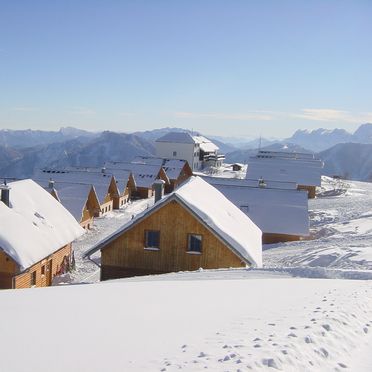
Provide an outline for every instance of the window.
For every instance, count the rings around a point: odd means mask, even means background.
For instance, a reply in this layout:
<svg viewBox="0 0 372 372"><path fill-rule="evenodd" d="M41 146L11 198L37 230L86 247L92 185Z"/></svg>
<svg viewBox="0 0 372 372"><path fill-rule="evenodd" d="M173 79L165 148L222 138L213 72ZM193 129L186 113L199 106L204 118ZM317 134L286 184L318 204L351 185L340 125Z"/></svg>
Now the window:
<svg viewBox="0 0 372 372"><path fill-rule="evenodd" d="M44 276L45 274L45 266L44 264L41 268L41 275Z"/></svg>
<svg viewBox="0 0 372 372"><path fill-rule="evenodd" d="M173 151L173 157L177 156L177 151Z"/></svg>
<svg viewBox="0 0 372 372"><path fill-rule="evenodd" d="M160 247L160 231L154 230L146 230L145 233L145 248L150 248L157 249L157 251Z"/></svg>
<svg viewBox="0 0 372 372"><path fill-rule="evenodd" d="M30 279L31 283L30 282L31 286L35 286L36 284L36 271L33 271L31 274L31 281Z"/></svg>
<svg viewBox="0 0 372 372"><path fill-rule="evenodd" d="M192 252L201 253L202 249L202 235L193 234L189 234L188 237L188 252Z"/></svg>

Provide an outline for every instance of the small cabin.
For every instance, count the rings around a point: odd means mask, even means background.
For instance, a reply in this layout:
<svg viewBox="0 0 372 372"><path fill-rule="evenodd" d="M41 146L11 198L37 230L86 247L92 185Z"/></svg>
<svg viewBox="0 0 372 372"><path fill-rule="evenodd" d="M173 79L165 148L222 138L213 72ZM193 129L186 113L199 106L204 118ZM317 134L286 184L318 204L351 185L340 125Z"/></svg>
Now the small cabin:
<svg viewBox="0 0 372 372"><path fill-rule="evenodd" d="M296 183L290 182L242 179L215 177L207 177L202 178L215 187L227 198L246 214L262 231L262 244L269 244L290 241L300 240L309 236L308 196L306 191L298 190Z"/></svg>
<svg viewBox="0 0 372 372"><path fill-rule="evenodd" d="M138 156L131 162L134 163L153 165L162 166L169 180L169 184L165 184L165 193L170 193L181 184L193 175L191 168L186 160L171 159L151 157L146 157Z"/></svg>
<svg viewBox="0 0 372 372"><path fill-rule="evenodd" d="M99 172L91 172L88 174L82 171L74 171L65 169L59 170L44 169L36 172L33 178L39 185L43 187L59 201L76 219L82 227L89 229L93 226L94 217L99 217L113 210L114 198L116 187L112 175L104 175Z"/></svg>
<svg viewBox="0 0 372 372"><path fill-rule="evenodd" d="M170 184L169 178L168 178L162 165L152 164L135 163L127 162L107 162L105 165L105 169L109 172L115 175L119 171L126 171L131 173L134 179L136 187L135 192L133 192L132 196L137 198L144 199L152 197L154 194L153 185L156 180L160 179L164 181L166 186Z"/></svg>
<svg viewBox="0 0 372 372"><path fill-rule="evenodd" d="M40 287L52 285L53 278L67 271L71 265L72 255L72 242L83 234L84 232L72 215L48 192L31 180L22 180L1 186L0 217L0 289Z"/></svg>
<svg viewBox="0 0 372 372"><path fill-rule="evenodd" d="M155 197L156 203L151 207L85 253L85 258L99 250L101 251L101 280L141 275L156 274L187 270L227 268L232 267L261 267L262 261L261 230L252 222L248 216L227 199L217 190L199 177L192 177L173 192L161 198Z"/></svg>
<svg viewBox="0 0 372 372"><path fill-rule="evenodd" d="M112 173L113 177L110 184L109 192L113 199L113 209L121 209L124 205L128 203L137 190L136 184L133 176L131 172L123 170L118 170Z"/></svg>

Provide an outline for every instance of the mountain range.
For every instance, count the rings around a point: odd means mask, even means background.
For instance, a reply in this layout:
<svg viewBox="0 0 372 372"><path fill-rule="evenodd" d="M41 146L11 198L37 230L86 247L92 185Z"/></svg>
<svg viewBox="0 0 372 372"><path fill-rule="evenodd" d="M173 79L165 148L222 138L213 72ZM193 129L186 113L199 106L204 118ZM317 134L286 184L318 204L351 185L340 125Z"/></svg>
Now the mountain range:
<svg viewBox="0 0 372 372"><path fill-rule="evenodd" d="M18 178L31 177L37 169L44 167L83 166L102 166L105 161L129 161L138 156L150 156L155 154L155 140L169 131L182 131L197 134L184 129L167 127L143 132L137 132L129 134L107 131L95 133L69 127L57 131L11 130L0 130L0 177L11 177ZM226 154L226 163L238 162L244 163L257 152L257 148L261 145L261 149L305 152L309 151L314 152L325 162L324 175L337 175L347 178L358 180L372 180L372 124L363 124L353 134L341 129L330 130L320 129L311 131L303 130L298 130L291 137L284 140L272 140L258 139L243 143L239 143L239 148L235 144L224 142L223 137L208 136L220 147L220 151Z"/></svg>

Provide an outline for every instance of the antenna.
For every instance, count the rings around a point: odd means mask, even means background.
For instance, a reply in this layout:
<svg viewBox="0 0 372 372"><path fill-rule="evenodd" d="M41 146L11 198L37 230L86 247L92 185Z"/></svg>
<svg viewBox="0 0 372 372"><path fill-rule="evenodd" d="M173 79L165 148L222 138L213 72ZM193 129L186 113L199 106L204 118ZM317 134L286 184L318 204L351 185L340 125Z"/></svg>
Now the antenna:
<svg viewBox="0 0 372 372"><path fill-rule="evenodd" d="M259 150L261 150L261 148L262 136L260 133L259 144Z"/></svg>

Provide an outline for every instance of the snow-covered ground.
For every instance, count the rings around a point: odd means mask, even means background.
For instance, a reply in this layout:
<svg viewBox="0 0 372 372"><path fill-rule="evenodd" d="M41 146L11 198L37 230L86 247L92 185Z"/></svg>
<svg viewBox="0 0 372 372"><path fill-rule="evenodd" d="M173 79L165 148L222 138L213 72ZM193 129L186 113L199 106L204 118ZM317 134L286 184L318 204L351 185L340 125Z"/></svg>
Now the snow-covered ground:
<svg viewBox="0 0 372 372"><path fill-rule="evenodd" d="M266 267L294 267L298 266L321 267L343 269L372 270L372 183L338 181L323 176L323 185L320 197L309 201L310 224L311 230L311 240L278 244L265 246L263 261Z"/></svg>
<svg viewBox="0 0 372 372"><path fill-rule="evenodd" d="M263 270L233 269L207 270L125 279L102 283L0 292L1 313L6 321L0 324L0 348L2 352L0 371L111 371L276 371L338 371L371 372L372 368L371 346L372 336L372 184L353 182L346 183L324 178L320 197L309 201L312 236L309 240L265 246ZM77 271L65 280L73 283L98 281L98 268L91 262L82 260L81 253L154 201L138 201L97 221L94 230L86 234L75 244ZM46 324L58 326L46 330Z"/></svg>
<svg viewBox="0 0 372 372"><path fill-rule="evenodd" d="M372 341L372 281L292 278L290 274L239 269L203 272L175 274L94 284L0 292L1 313L6 322L1 323L0 347L2 351L0 370L9 372L38 371L42 372L89 371L200 371L204 370L217 371L347 371L356 362L355 355L363 360L364 370L358 365L358 372L371 371L368 356L358 350Z"/></svg>

